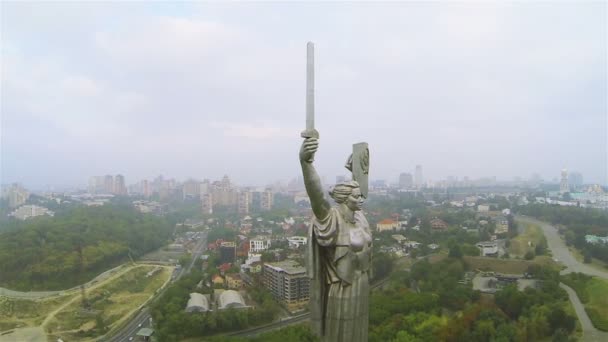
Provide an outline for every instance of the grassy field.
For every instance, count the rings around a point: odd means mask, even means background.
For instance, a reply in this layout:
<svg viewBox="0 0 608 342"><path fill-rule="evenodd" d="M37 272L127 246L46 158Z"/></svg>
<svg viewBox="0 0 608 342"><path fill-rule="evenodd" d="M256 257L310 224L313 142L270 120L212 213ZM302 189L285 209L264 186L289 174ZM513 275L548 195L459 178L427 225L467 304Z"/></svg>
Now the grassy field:
<svg viewBox="0 0 608 342"><path fill-rule="evenodd" d="M554 262L551 257L543 256L537 257L533 260L525 260L503 259L487 257L480 257L464 256L463 259L470 269L473 270L492 271L501 273L512 274L522 274L527 271L529 266L535 264L545 266L553 267L557 270L559 270L559 265Z"/></svg>
<svg viewBox="0 0 608 342"><path fill-rule="evenodd" d="M48 314L57 307L74 298L74 295L67 295L69 296L54 297L38 300L16 299L5 297L0 297L0 331L5 331L10 329L28 327L34 327L39 326Z"/></svg>
<svg viewBox="0 0 608 342"><path fill-rule="evenodd" d="M608 280L601 279L583 275L575 274L571 274L561 277L562 281L576 291L577 295L585 307L585 309L595 327L600 330L604 331L608 331Z"/></svg>
<svg viewBox="0 0 608 342"><path fill-rule="evenodd" d="M608 263L606 263L598 259L594 258L592 258L592 262L588 265L599 270L606 271L607 268L608 270ZM573 247L569 247L568 249L571 253L579 262L583 262L584 258L581 252L577 249Z"/></svg>
<svg viewBox="0 0 608 342"><path fill-rule="evenodd" d="M524 232L518 235L514 238L510 240L510 244L508 250L509 254L513 257L518 257L523 258L525 254L529 251L534 252L535 246L539 244L544 238L543 233L541 229L538 225L522 223L525 227Z"/></svg>
<svg viewBox="0 0 608 342"><path fill-rule="evenodd" d="M80 300L75 301L56 314L45 328L52 341L60 337L65 340L76 340L81 341L103 335L117 324L120 320L125 318L153 295L171 275L171 268L163 267L148 278L146 273L158 267L154 266L138 266L115 279L87 293L87 298L91 306L91 310L83 310Z"/></svg>
<svg viewBox="0 0 608 342"><path fill-rule="evenodd" d="M589 302L585 306L587 312L595 327L600 330L604 331L608 331L608 281L594 278L587 284L586 289L589 296Z"/></svg>

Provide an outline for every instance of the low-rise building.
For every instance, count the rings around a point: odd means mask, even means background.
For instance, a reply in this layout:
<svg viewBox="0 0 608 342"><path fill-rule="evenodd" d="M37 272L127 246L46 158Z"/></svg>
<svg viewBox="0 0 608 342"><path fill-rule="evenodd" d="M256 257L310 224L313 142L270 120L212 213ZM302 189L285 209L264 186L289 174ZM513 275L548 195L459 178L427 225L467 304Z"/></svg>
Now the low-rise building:
<svg viewBox="0 0 608 342"><path fill-rule="evenodd" d="M388 230L395 230L399 228L399 224L397 221L390 219L385 219L377 223L376 228L377 226L377 231L380 232Z"/></svg>
<svg viewBox="0 0 608 342"><path fill-rule="evenodd" d="M226 283L228 288L231 289L238 289L242 288L243 284L243 280L241 278L239 274L227 274L225 277Z"/></svg>
<svg viewBox="0 0 608 342"><path fill-rule="evenodd" d="M214 286L223 286L225 282L223 278L219 275L214 275L212 278L212 282Z"/></svg>
<svg viewBox="0 0 608 342"><path fill-rule="evenodd" d="M49 210L46 208L35 205L23 205L9 214L9 216L15 217L17 219L21 220L25 220L34 217L46 215L49 216L54 216L54 212Z"/></svg>
<svg viewBox="0 0 608 342"><path fill-rule="evenodd" d="M266 238L261 238L259 237L257 238L249 240L250 246L249 250L254 253L256 253L264 251L270 248L271 246L271 240Z"/></svg>
<svg viewBox="0 0 608 342"><path fill-rule="evenodd" d="M445 230L448 228L448 224L444 221L438 218L435 218L430 221L431 228L434 230Z"/></svg>
<svg viewBox="0 0 608 342"><path fill-rule="evenodd" d="M297 248L299 247L307 244L307 237L297 236L287 237L287 240L290 248Z"/></svg>
<svg viewBox="0 0 608 342"><path fill-rule="evenodd" d="M480 249L481 256L498 256L498 246L497 242L491 241L490 242L486 241L487 242L480 242L475 245Z"/></svg>
<svg viewBox="0 0 608 342"><path fill-rule="evenodd" d="M246 308L245 302L244 302L243 298L239 292L232 290L226 290L219 293L218 300L218 309L222 310L227 309L234 308L232 309Z"/></svg>
<svg viewBox="0 0 608 342"><path fill-rule="evenodd" d="M190 293L190 298L188 301L185 311L188 312L205 312L209 311L209 303L207 298L205 295L198 293Z"/></svg>
<svg viewBox="0 0 608 342"><path fill-rule="evenodd" d="M498 216L494 219L496 223L495 234L506 234L508 231L508 221L506 217L504 216Z"/></svg>
<svg viewBox="0 0 608 342"><path fill-rule="evenodd" d="M585 237L585 241L590 244L608 244L608 235L607 237L603 237L594 235L586 235Z"/></svg>

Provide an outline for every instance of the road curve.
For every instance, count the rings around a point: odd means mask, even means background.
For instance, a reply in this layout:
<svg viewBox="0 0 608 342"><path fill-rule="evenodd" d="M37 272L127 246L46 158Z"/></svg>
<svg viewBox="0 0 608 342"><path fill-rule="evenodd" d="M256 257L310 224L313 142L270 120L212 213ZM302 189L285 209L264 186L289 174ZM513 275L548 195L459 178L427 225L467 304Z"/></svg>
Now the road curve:
<svg viewBox="0 0 608 342"><path fill-rule="evenodd" d="M580 301L574 290L563 283L559 283L560 287L566 290L581 324L583 332L583 341L595 342L599 342L608 341L608 333L597 330L593 325L586 312L583 305Z"/></svg>
<svg viewBox="0 0 608 342"><path fill-rule="evenodd" d="M566 268L559 273L566 274L573 272L579 272L599 277L604 279L608 279L608 272L593 268L577 260L570 252L559 234L557 229L548 223L528 217L516 216L515 219L519 222L538 225L542 230L546 238L548 246L552 253L554 258L558 259ZM594 327L575 291L561 282L559 286L566 291L578 317L583 331L583 341L596 342L608 341L608 333L600 331Z"/></svg>
<svg viewBox="0 0 608 342"><path fill-rule="evenodd" d="M566 274L574 272L579 272L605 279L608 279L608 270L606 271L594 268L577 260L570 252L559 234L557 229L548 223L528 217L516 216L516 221L524 223L535 224L541 228L547 240L548 246L552 253L554 258L558 259L559 262L567 267L559 273Z"/></svg>

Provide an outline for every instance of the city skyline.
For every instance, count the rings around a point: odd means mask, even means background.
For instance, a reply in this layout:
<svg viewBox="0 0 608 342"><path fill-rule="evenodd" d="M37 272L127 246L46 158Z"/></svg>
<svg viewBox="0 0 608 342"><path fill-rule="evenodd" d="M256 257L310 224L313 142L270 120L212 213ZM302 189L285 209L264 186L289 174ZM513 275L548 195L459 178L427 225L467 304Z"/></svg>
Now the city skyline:
<svg viewBox="0 0 608 342"><path fill-rule="evenodd" d="M1 183L19 182L33 188L87 184L89 175L122 174L128 180L151 179L160 173L183 180L191 177L216 179L227 173L240 184L263 185L299 174L297 156L304 124L305 42L312 39L317 45L317 128L322 136L315 164L327 181L347 172L342 167L355 142L368 141L371 154L370 178L396 181L401 172L415 174L415 165L422 165L425 179L496 177L505 180L537 174L548 180L559 179L562 168L583 173L586 183L607 184L606 114L606 3L523 4L519 3L463 4L432 3L370 4L163 4L113 3L2 3Z"/></svg>

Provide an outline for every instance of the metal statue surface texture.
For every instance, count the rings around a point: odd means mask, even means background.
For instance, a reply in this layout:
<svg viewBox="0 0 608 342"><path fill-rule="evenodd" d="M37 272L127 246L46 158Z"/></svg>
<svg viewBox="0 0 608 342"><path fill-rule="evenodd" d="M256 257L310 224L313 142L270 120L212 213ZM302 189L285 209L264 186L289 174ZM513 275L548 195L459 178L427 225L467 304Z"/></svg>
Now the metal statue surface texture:
<svg viewBox="0 0 608 342"><path fill-rule="evenodd" d="M314 77L307 77L307 130L301 134L304 139L299 154L306 190L310 199L314 215L309 230L307 261L307 269L310 280L310 304L312 328L323 342L363 342L368 341L369 302L372 255L372 237L369 225L361 210L364 199L367 195L367 180L369 169L369 151L366 143L354 144L353 154L347 163L347 168L353 172L353 181L343 182L336 185L328 192L337 205L331 206L325 196L319 176L313 165L315 154L318 148L318 132L314 129L313 86L310 82ZM313 44L309 43L308 52L307 74L312 75L311 53ZM359 181L364 182L364 187L360 186ZM305 134L313 131L316 134Z"/></svg>

